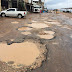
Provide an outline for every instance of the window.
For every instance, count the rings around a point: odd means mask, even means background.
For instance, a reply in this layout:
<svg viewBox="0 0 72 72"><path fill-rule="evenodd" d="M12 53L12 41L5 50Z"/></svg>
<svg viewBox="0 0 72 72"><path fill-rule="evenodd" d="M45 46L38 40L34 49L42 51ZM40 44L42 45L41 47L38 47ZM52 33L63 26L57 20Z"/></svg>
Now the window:
<svg viewBox="0 0 72 72"><path fill-rule="evenodd" d="M6 11L15 11L15 9L9 9Z"/></svg>

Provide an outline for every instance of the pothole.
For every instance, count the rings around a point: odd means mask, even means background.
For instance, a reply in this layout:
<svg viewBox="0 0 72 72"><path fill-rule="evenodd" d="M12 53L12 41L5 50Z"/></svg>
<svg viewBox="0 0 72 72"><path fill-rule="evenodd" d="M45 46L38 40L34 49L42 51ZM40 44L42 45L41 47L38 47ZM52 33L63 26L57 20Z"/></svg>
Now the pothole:
<svg viewBox="0 0 72 72"><path fill-rule="evenodd" d="M0 43L0 59L2 62L6 62L9 66L11 66L15 68L20 68L21 67L25 68L34 69L41 66L42 62L43 61L47 58L45 56L47 51L47 49L46 51L45 45L42 45L36 42L32 41L26 41L22 43L14 43L10 45L8 45L5 43Z"/></svg>
<svg viewBox="0 0 72 72"><path fill-rule="evenodd" d="M34 28L43 28L50 27L44 23L32 23L30 26Z"/></svg>
<svg viewBox="0 0 72 72"><path fill-rule="evenodd" d="M40 33L36 36L38 36L41 38L46 39L53 39L54 37L55 32L51 31L42 31L44 32L38 32Z"/></svg>
<svg viewBox="0 0 72 72"><path fill-rule="evenodd" d="M22 27L18 28L19 31L25 31L32 30L32 28L27 26Z"/></svg>

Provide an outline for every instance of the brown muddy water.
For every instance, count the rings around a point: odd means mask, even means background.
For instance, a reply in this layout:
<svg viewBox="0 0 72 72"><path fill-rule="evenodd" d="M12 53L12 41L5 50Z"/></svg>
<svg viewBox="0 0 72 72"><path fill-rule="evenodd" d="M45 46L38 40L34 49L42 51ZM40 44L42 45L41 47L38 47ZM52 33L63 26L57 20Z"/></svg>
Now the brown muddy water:
<svg viewBox="0 0 72 72"><path fill-rule="evenodd" d="M40 52L36 45L37 44L35 44L31 42L30 42L26 41L28 42L18 43L14 43L10 45L8 45L5 43L0 43L0 60L6 62L6 63L10 62L14 62L13 66L14 64L15 66L16 67L18 66L16 65L22 64L26 66L28 66L32 64L34 61L35 63L36 58L39 56Z"/></svg>
<svg viewBox="0 0 72 72"><path fill-rule="evenodd" d="M54 38L54 36L55 32L51 31L43 31L45 32L41 32L36 36L40 36L38 37L45 39L50 39Z"/></svg>
<svg viewBox="0 0 72 72"><path fill-rule="evenodd" d="M47 24L43 23L32 23L30 26L34 28L44 28L49 27Z"/></svg>
<svg viewBox="0 0 72 72"><path fill-rule="evenodd" d="M22 27L17 29L20 31L28 30L32 30L32 28L28 27Z"/></svg>

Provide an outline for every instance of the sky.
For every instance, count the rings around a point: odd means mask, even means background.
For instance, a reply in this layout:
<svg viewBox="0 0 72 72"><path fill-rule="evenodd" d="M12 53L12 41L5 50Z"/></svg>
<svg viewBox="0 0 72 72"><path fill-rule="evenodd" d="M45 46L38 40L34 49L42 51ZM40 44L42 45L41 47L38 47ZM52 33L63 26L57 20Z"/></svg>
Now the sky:
<svg viewBox="0 0 72 72"><path fill-rule="evenodd" d="M72 0L45 0L45 6L49 9L58 9L63 8L72 7Z"/></svg>

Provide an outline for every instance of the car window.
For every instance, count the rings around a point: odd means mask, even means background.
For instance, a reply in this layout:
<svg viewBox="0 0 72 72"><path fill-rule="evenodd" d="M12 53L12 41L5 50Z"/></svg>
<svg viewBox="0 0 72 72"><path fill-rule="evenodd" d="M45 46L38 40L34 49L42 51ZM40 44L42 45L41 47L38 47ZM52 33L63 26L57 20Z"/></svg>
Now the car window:
<svg viewBox="0 0 72 72"><path fill-rule="evenodd" d="M6 11L15 11L15 9L9 9Z"/></svg>

